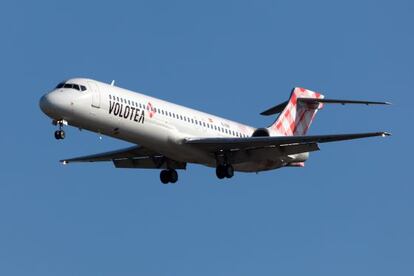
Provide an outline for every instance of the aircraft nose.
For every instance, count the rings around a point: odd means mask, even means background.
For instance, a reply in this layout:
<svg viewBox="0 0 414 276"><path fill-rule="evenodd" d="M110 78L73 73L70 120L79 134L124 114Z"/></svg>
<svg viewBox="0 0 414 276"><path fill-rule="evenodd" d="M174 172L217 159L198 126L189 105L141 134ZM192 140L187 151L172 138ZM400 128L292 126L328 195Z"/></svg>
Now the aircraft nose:
<svg viewBox="0 0 414 276"><path fill-rule="evenodd" d="M42 96L39 101L39 106L42 111L48 116L53 118L57 116L62 116L65 111L66 111L66 99L63 94L57 91L52 91Z"/></svg>
<svg viewBox="0 0 414 276"><path fill-rule="evenodd" d="M42 111L46 114L48 114L50 112L51 108L51 104L50 100L48 96L48 94L46 94L42 96L39 101L39 106Z"/></svg>

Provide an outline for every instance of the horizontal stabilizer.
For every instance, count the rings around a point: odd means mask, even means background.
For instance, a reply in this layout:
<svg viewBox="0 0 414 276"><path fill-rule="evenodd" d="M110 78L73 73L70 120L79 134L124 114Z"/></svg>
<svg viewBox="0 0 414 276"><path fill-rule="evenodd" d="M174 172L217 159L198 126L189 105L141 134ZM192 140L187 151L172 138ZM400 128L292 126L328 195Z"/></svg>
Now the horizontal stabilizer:
<svg viewBox="0 0 414 276"><path fill-rule="evenodd" d="M327 104L343 104L341 105L350 104L355 104L376 105L389 105L392 103L388 102L373 101L355 100L345 100L335 99L315 98L297 98L297 101L300 102L310 104L326 103ZM282 103L268 109L260 113L260 115L267 116L268 116L280 113L284 110L287 105L288 105L289 101L286 101Z"/></svg>
<svg viewBox="0 0 414 276"><path fill-rule="evenodd" d="M276 114L281 113L287 105L288 103L288 101L286 101L269 109L260 113L260 115L267 116L273 115Z"/></svg>
<svg viewBox="0 0 414 276"><path fill-rule="evenodd" d="M350 104L356 104L375 105L389 105L392 103L386 102L371 101L353 100L345 100L331 99L319 98L321 99L313 98L298 98L297 100L300 102L312 104L321 103L322 103L343 104L341 105Z"/></svg>

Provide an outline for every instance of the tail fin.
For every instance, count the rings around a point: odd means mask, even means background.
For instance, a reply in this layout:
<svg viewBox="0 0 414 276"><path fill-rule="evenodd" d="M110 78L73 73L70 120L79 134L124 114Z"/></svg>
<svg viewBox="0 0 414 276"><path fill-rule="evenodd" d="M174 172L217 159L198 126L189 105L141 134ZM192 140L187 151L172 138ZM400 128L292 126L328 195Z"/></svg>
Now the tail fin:
<svg viewBox="0 0 414 276"><path fill-rule="evenodd" d="M305 101L298 101L298 98L315 99L323 99L324 95L302 88L297 87L292 90L290 98L288 101L274 108L276 110L269 110L262 113L265 115L275 113L275 111L281 111L281 113L273 125L271 125L268 129L271 136L293 136L305 135L311 124L318 110L322 108L323 104L319 102Z"/></svg>

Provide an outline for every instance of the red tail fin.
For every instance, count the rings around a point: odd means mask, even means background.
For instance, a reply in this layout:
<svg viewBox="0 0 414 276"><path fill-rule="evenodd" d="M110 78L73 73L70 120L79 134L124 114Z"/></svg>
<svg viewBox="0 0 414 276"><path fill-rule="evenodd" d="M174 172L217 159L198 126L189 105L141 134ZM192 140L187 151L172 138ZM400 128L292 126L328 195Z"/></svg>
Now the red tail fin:
<svg viewBox="0 0 414 276"><path fill-rule="evenodd" d="M324 97L324 96L318 93L303 88L295 87L292 92L289 100L285 107L273 125L269 127L269 131L271 135L296 136L305 135L311 124L318 110L322 108L323 104L321 103L309 103L303 102L296 100L299 98L315 98L320 99Z"/></svg>

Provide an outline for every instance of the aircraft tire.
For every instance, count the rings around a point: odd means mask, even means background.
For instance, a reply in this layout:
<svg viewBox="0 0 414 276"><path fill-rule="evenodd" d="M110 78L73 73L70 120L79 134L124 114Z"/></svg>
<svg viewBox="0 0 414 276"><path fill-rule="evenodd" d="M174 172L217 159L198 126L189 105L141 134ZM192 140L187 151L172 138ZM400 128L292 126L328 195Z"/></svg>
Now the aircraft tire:
<svg viewBox="0 0 414 276"><path fill-rule="evenodd" d="M226 175L225 166L223 165L218 165L216 169L216 176L220 179L222 179L226 177Z"/></svg>
<svg viewBox="0 0 414 276"><path fill-rule="evenodd" d="M178 175L176 170L172 169L170 169L169 172L169 179L170 183L174 183L173 184L177 182L178 180Z"/></svg>
<svg viewBox="0 0 414 276"><path fill-rule="evenodd" d="M55 138L55 139L60 140L65 138L65 132L62 130L57 130L57 132L56 130L54 134Z"/></svg>
<svg viewBox="0 0 414 276"><path fill-rule="evenodd" d="M170 181L170 175L168 170L162 170L160 173L160 179L163 184L168 184Z"/></svg>
<svg viewBox="0 0 414 276"><path fill-rule="evenodd" d="M58 140L60 139L59 132L57 129L54 134L55 139Z"/></svg>
<svg viewBox="0 0 414 276"><path fill-rule="evenodd" d="M64 139L65 137L65 132L62 130L60 130L59 133L60 139Z"/></svg>
<svg viewBox="0 0 414 276"><path fill-rule="evenodd" d="M234 175L234 169L232 165L226 165L225 168L225 176L228 178L232 178Z"/></svg>

